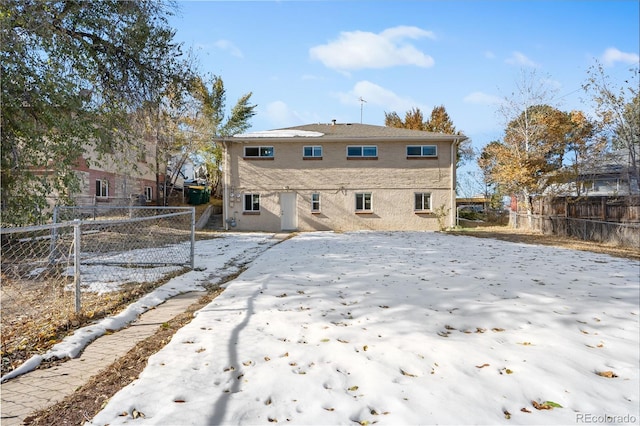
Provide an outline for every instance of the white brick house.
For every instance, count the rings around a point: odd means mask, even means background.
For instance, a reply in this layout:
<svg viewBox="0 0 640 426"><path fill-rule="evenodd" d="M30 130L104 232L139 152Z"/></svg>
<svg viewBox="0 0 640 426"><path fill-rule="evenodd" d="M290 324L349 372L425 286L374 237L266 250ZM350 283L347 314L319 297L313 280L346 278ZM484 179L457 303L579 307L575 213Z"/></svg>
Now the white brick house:
<svg viewBox="0 0 640 426"><path fill-rule="evenodd" d="M456 206L455 193L456 181L455 170L457 145L467 138L462 135L451 135L371 125L331 123L306 125L270 131L237 135L231 138L216 140L224 146L223 213L227 229L248 231L381 230L439 230L438 212L442 213L444 226L454 226Z"/></svg>

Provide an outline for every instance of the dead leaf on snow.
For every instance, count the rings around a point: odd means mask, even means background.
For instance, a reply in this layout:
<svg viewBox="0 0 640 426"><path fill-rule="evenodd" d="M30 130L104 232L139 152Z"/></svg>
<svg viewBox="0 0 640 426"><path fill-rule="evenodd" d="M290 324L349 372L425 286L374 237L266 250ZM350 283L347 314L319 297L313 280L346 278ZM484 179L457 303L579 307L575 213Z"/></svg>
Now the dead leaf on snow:
<svg viewBox="0 0 640 426"><path fill-rule="evenodd" d="M418 377L414 374L408 373L408 372L402 369L400 369L401 374L405 376L412 377Z"/></svg>
<svg viewBox="0 0 640 426"><path fill-rule="evenodd" d="M612 371L603 371L601 372L596 372L597 375L608 378L617 378L618 376Z"/></svg>
<svg viewBox="0 0 640 426"><path fill-rule="evenodd" d="M527 413L531 413L532 412L525 407L524 407L519 411Z"/></svg>
<svg viewBox="0 0 640 426"><path fill-rule="evenodd" d="M481 368L479 369L490 366L490 364L486 363L484 364L475 366L477 367L475 368Z"/></svg>
<svg viewBox="0 0 640 426"><path fill-rule="evenodd" d="M538 403L537 401L532 401L532 405L538 410L550 410L554 408L563 408L561 405L552 401L546 401L542 403Z"/></svg>
<svg viewBox="0 0 640 426"><path fill-rule="evenodd" d="M140 412L134 408L131 414L133 419L141 418L145 418L145 417L144 413Z"/></svg>
<svg viewBox="0 0 640 426"><path fill-rule="evenodd" d="M510 419L511 417L511 415L508 410L504 410L503 412L506 419Z"/></svg>

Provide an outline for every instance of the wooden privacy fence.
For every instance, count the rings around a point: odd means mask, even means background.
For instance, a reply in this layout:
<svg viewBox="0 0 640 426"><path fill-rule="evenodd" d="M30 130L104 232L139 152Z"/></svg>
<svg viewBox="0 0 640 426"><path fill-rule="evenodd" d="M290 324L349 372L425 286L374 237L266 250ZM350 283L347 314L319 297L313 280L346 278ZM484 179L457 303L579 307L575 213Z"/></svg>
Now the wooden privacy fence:
<svg viewBox="0 0 640 426"><path fill-rule="evenodd" d="M640 223L640 196L611 197L605 196L599 196L595 197L549 197L539 198L533 201L533 213L542 216L571 218L621 223Z"/></svg>
<svg viewBox="0 0 640 426"><path fill-rule="evenodd" d="M614 197L598 196L600 197L548 197L535 199L532 204L534 214L528 215L522 212L511 212L509 223L512 227L536 230L546 234L575 237L584 240L624 246L636 247L640 246L640 196Z"/></svg>

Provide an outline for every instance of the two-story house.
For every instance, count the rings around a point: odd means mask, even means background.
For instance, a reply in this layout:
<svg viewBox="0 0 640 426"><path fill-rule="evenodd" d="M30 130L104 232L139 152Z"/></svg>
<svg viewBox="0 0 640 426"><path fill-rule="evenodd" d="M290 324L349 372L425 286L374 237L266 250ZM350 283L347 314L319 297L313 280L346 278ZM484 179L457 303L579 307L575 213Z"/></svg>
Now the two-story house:
<svg viewBox="0 0 640 426"><path fill-rule="evenodd" d="M223 214L227 229L249 231L380 230L436 230L443 226L455 226L456 199L455 195L456 179L455 171L457 144L466 139L465 135L452 135L362 124L343 124L334 122L329 124L313 124L262 132L248 133L216 141L224 146Z"/></svg>
<svg viewBox="0 0 640 426"><path fill-rule="evenodd" d="M78 205L93 205L101 203L109 203L117 205L126 205L130 203L151 202L157 199L155 167L155 149L152 143L141 143L136 148L122 152L117 151L99 156L90 146L84 155L78 159L74 169L81 181L80 193L74 197Z"/></svg>

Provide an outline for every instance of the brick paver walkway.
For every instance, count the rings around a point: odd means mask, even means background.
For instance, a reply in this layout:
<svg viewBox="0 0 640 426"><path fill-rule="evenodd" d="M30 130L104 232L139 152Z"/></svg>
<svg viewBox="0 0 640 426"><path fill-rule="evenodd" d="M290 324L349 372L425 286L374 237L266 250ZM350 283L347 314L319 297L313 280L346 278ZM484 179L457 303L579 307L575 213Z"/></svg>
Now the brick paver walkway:
<svg viewBox="0 0 640 426"><path fill-rule="evenodd" d="M202 292L190 292L171 298L164 303L142 314L139 319L128 327L95 340L84 350L80 357L69 360L58 366L47 369L35 370L8 381L0 385L1 399L1 426L22 425L24 419L37 410L45 408L63 399L102 370L124 355L140 341L152 335L162 323L167 322L179 314L185 312L188 307L206 293Z"/></svg>

